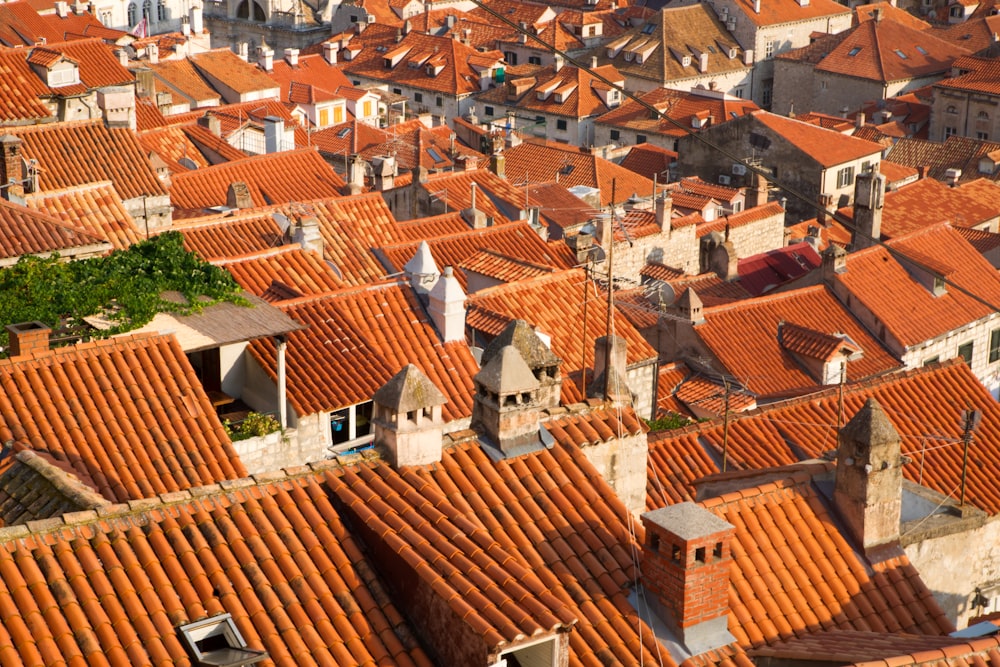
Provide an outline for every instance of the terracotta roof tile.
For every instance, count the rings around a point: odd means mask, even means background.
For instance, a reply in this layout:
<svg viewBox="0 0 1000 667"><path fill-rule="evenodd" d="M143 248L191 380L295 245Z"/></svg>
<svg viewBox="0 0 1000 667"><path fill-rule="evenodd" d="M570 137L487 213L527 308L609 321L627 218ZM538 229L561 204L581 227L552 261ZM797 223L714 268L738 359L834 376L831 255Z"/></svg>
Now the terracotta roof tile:
<svg viewBox="0 0 1000 667"><path fill-rule="evenodd" d="M128 214L121 199L110 181L104 181L67 189L28 194L25 198L27 207L50 215L72 226L85 231L106 241L115 249L124 249L141 240L139 232L132 217Z"/></svg>
<svg viewBox="0 0 1000 667"><path fill-rule="evenodd" d="M623 201L634 193L646 196L653 194L653 181L607 160L570 146L524 142L519 145L504 151L506 176L510 182L555 180L566 187L584 185L601 190L601 207L610 205L612 194L610 184L616 180L618 201Z"/></svg>
<svg viewBox="0 0 1000 667"><path fill-rule="evenodd" d="M246 474L187 358L173 336L114 339L62 348L46 354L0 361L0 382L5 387L0 403L0 438L13 442L15 448L42 451L71 467L75 474L110 500L121 502L242 476Z"/></svg>
<svg viewBox="0 0 1000 667"><path fill-rule="evenodd" d="M732 568L730 583L730 629L741 646L749 647L805 634L818 627L939 635L950 633L952 627L930 595L909 605L900 604L895 590L919 581L919 575L904 554L871 568L841 534L824 499L811 484L808 473L799 472L786 479L704 501L703 506L737 528L731 547L737 566Z"/></svg>
<svg viewBox="0 0 1000 667"><path fill-rule="evenodd" d="M228 188L234 181L247 184L254 206L261 206L285 202L337 196L344 184L342 180L314 149L307 148L257 156L174 175L170 189L171 201L176 208L175 217L191 217L213 207L226 205Z"/></svg>
<svg viewBox="0 0 1000 667"><path fill-rule="evenodd" d="M219 105L223 100L222 95L204 80L190 59L186 58L174 60L162 60L155 64L144 63L152 71L158 82L175 97L175 104L185 100L193 108Z"/></svg>
<svg viewBox="0 0 1000 667"><path fill-rule="evenodd" d="M958 637L879 633L870 631L830 629L783 641L753 650L752 655L761 657L798 656L809 654L829 656L832 660L850 663L886 667L903 667L922 664L914 657L935 655L938 660L943 657L943 649L947 648L961 655L950 656L939 664L958 666L975 664L969 657L996 649L1000 641L995 636L971 640Z"/></svg>
<svg viewBox="0 0 1000 667"><path fill-rule="evenodd" d="M130 85L134 83L135 77L127 68L123 67L118 59L101 39L90 38L56 43L49 42L45 46L32 49L28 56L30 61L35 52L43 49L49 53L55 53L71 60L78 65L81 84L92 90L109 86ZM53 88L51 92L58 94L61 88Z"/></svg>
<svg viewBox="0 0 1000 667"><path fill-rule="evenodd" d="M137 197L165 195L165 189L156 175L134 133L126 128L106 128L101 119L91 121L80 121L28 127L6 127L3 131L21 139L23 157L38 160L40 188L44 191L63 189L101 181L111 181L119 196L126 201Z"/></svg>
<svg viewBox="0 0 1000 667"><path fill-rule="evenodd" d="M945 294L935 296L916 280L885 248L875 247L869 250L851 254L847 259L848 270L837 278L852 295L871 312L885 328L888 335L905 348L926 341L987 316L994 311L956 289L947 289ZM891 248L905 256L913 255L941 259L954 270L947 275L949 280L991 302L1000 302L1000 278L992 266L954 230L946 225L938 225L891 241Z"/></svg>
<svg viewBox="0 0 1000 667"><path fill-rule="evenodd" d="M472 378L479 369L465 342L443 344L409 286L391 282L359 288L348 288L323 296L303 298L276 304L290 317L308 326L306 330L291 333L288 338L287 361L289 399L299 416L329 411L369 401L377 390L409 362L415 364L449 399L443 408L446 421L471 415ZM274 342L257 340L250 343L251 352L272 377L277 377Z"/></svg>
<svg viewBox="0 0 1000 667"><path fill-rule="evenodd" d="M245 290L271 301L276 300L267 298L268 291L276 281L299 296L324 293L344 287L344 283L316 253L304 250L299 245L289 245L275 249L228 259L216 260L214 263L227 269Z"/></svg>
<svg viewBox="0 0 1000 667"><path fill-rule="evenodd" d="M532 85L517 89L516 97L510 97L514 89L504 86L500 86L479 96L483 103L503 104L527 111L552 114L574 118L584 118L606 113L610 109L599 89L607 85L594 76L599 75L623 87L624 79L612 65L606 65L593 69L593 73L567 64L556 71L554 66L538 69L530 78Z"/></svg>
<svg viewBox="0 0 1000 667"><path fill-rule="evenodd" d="M231 103L248 101L237 96L256 94L263 98L276 96L279 87L271 78L241 58L229 48L224 47L190 55L188 59L194 67L213 88L222 84L226 88L219 91L225 101ZM232 90L236 95L227 97L227 89Z"/></svg>
<svg viewBox="0 0 1000 667"><path fill-rule="evenodd" d="M763 111L752 112L755 119L788 141L823 166L832 167L846 162L881 153L882 147L877 144L781 116Z"/></svg>
<svg viewBox="0 0 1000 667"><path fill-rule="evenodd" d="M678 156L676 152L661 148L652 144L645 143L633 146L619 163L621 167L628 169L650 180L656 179L658 181L666 176L669 177L669 171L671 167L677 160Z"/></svg>
<svg viewBox="0 0 1000 667"><path fill-rule="evenodd" d="M886 157L897 163L919 169L925 166L929 168L928 177L950 182L950 177L945 173L950 169L954 168L961 171L959 182L974 180L983 177L979 172L979 163L981 158L1000 149L1000 143L984 141L953 135L947 138L943 143L911 138L900 139L889 151Z"/></svg>
<svg viewBox="0 0 1000 667"><path fill-rule="evenodd" d="M701 94L697 90L687 91L664 88L658 88L638 95L640 100L655 107L662 114L657 118L652 118L649 109L634 100L626 100L621 106L602 115L595 122L605 125L632 130L639 133L649 135L653 134L678 137L697 131L701 127L694 127L693 116L713 120L705 126L720 124L758 109L757 105L751 101L736 98L712 96ZM661 173L659 180L667 181ZM636 151L640 147L636 146L629 153Z"/></svg>
<svg viewBox="0 0 1000 667"><path fill-rule="evenodd" d="M769 26L807 20L822 17L833 17L849 13L851 10L832 0L811 0L807 5L802 5L794 0L778 0L772 3L760 3L759 11L756 11L757 5L751 0L738 0L735 7L739 13L758 26Z"/></svg>
<svg viewBox="0 0 1000 667"><path fill-rule="evenodd" d="M593 341L605 333L606 318L592 314L584 322L583 305L585 300L599 302L603 300L581 269L569 269L544 276L481 290L468 296L466 325L489 339L497 335L513 319L523 319L551 338L551 349L562 361L562 402L576 402L583 397L577 374L584 369L593 369ZM619 312L615 318L615 333L627 341L626 359L629 366L643 364L656 358L655 352L624 315Z"/></svg>
<svg viewBox="0 0 1000 667"><path fill-rule="evenodd" d="M442 203L447 210L461 211L471 207L471 199L472 183L476 184L479 195L477 199L477 210L481 211L488 217L494 217L494 225L520 219L524 198L523 192L512 184L517 181L509 175L506 180L487 170L477 169L473 171L455 171L448 173L431 174L421 186L433 199Z"/></svg>
<svg viewBox="0 0 1000 667"><path fill-rule="evenodd" d="M141 132L166 125L167 121L153 100L149 98L136 97L136 117L137 131Z"/></svg>
<svg viewBox="0 0 1000 667"><path fill-rule="evenodd" d="M900 363L871 335L854 318L831 293L820 285L777 295L767 296L723 306L703 309L705 323L695 327L696 333L732 376L745 379L747 387L759 395L768 395L818 386L816 381L781 348L777 336L779 322L786 321L827 333L844 333L863 349L864 357L850 363L848 369L849 377L853 380L869 377L900 367ZM740 331L741 346L731 345L733 331Z"/></svg>
<svg viewBox="0 0 1000 667"><path fill-rule="evenodd" d="M272 71L263 73L280 85L280 100L289 100L290 90L292 82L302 85L319 88L332 93L342 86L351 87L351 82L343 73L339 66L329 64L321 54L305 55L300 55L296 65L293 69L284 59L274 58Z"/></svg>
<svg viewBox="0 0 1000 667"><path fill-rule="evenodd" d="M15 461L5 466L0 476L0 525L8 526L57 517L67 513L90 510L110 505L109 501L79 480L66 463L50 460L46 454L23 450L14 455Z"/></svg>
<svg viewBox="0 0 1000 667"><path fill-rule="evenodd" d="M433 664L413 638L413 631L387 594L372 565L334 507L330 488L318 474L308 478L289 479L227 491L209 487L198 499L184 493L168 505L156 501L144 510L116 504L98 520L59 521L59 527L6 537L0 555L0 576L8 618L4 635L17 640L16 653L4 657L35 664L103 661L109 664L189 664L191 660L177 626L227 612L249 648L267 651L272 665L289 667L313 660L320 664L373 664L426 667Z"/></svg>
<svg viewBox="0 0 1000 667"><path fill-rule="evenodd" d="M68 224L46 213L30 209L24 206L0 199L0 260L6 260L3 264L11 264L22 255L45 255L56 252L71 256L81 251L90 254L101 253L111 248L102 237L89 232L83 228Z"/></svg>
<svg viewBox="0 0 1000 667"><path fill-rule="evenodd" d="M202 218L192 218L181 224L176 224L171 228L183 235L185 249L195 252L205 259L211 259L240 256L277 247L284 244L285 238L275 219L271 213L252 210L245 213L238 213L234 215L219 214Z"/></svg>
<svg viewBox="0 0 1000 667"><path fill-rule="evenodd" d="M466 231L439 237L423 239L429 247L440 272L447 266L460 267L485 250L501 253L506 257L538 267L549 267L555 269L565 269L575 264L575 259L563 243L559 249L561 254L544 242L526 223L519 222L476 230L467 228ZM380 248L378 254L385 259L389 272L400 272L416 253L421 241L409 242ZM467 289L467 278L460 270L456 276L463 288Z"/></svg>
<svg viewBox="0 0 1000 667"><path fill-rule="evenodd" d="M682 361L665 364L661 364L658 372L657 393L657 406L656 417L660 418L671 414L689 418L693 416L687 407L677 398L675 393L681 382L691 374L690 370ZM655 436L651 433L649 437L651 439ZM715 472L714 468L711 472Z"/></svg>
<svg viewBox="0 0 1000 667"><path fill-rule="evenodd" d="M687 288L694 289L705 307L727 304L747 299L751 296L748 290L741 285L739 281L725 281L713 272L696 276L680 275L672 278L666 271L662 276L657 279L667 283L671 288L673 293L669 303L673 303Z"/></svg>
<svg viewBox="0 0 1000 667"><path fill-rule="evenodd" d="M0 49L0 77L11 84L0 89L0 118L6 124L21 122L39 122L56 119L51 111L40 99L47 94L49 90L45 83L27 64L23 50Z"/></svg>

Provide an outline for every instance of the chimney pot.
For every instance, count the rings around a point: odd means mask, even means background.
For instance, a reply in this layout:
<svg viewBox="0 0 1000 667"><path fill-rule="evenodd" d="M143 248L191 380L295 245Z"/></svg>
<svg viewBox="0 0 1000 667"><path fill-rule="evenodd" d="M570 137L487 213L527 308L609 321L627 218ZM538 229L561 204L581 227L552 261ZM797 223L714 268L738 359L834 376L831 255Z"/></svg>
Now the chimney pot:
<svg viewBox="0 0 1000 667"><path fill-rule="evenodd" d="M51 329L43 323L38 321L31 321L7 325L9 356L13 358L29 355L35 353L48 351Z"/></svg>

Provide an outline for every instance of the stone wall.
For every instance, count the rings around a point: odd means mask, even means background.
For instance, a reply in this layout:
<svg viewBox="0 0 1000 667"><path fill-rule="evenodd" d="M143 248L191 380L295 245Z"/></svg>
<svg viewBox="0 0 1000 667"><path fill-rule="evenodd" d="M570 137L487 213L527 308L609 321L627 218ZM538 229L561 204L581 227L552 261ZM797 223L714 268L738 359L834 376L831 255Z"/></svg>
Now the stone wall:
<svg viewBox="0 0 1000 667"><path fill-rule="evenodd" d="M581 450L600 475L613 489L628 510L634 513L645 512L648 450L646 434L642 433L638 435L619 438L606 442L585 445Z"/></svg>

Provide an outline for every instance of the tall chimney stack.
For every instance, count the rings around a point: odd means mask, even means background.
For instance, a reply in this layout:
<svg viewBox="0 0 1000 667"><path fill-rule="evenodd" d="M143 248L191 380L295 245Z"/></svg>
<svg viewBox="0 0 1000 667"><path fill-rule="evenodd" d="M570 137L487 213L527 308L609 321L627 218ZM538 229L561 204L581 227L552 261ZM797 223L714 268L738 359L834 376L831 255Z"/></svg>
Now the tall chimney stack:
<svg viewBox="0 0 1000 667"><path fill-rule="evenodd" d="M51 330L47 325L38 321L30 321L21 323L7 325L9 356L13 358L40 352L47 352L49 348L49 341Z"/></svg>

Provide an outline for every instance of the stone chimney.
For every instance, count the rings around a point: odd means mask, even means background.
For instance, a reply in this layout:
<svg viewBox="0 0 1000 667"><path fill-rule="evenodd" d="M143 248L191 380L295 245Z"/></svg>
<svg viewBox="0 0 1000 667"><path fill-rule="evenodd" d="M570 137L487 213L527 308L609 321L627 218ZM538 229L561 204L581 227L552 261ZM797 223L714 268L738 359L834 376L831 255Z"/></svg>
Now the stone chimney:
<svg viewBox="0 0 1000 667"><path fill-rule="evenodd" d="M732 564L731 544L735 533L735 527L695 503L685 502L641 514L641 519L645 529L645 540L641 555L642 584L663 620L690 655L697 655L735 641L727 630L729 607L728 602L730 571Z"/></svg>
<svg viewBox="0 0 1000 667"><path fill-rule="evenodd" d="M30 321L21 323L6 325L6 329L8 333L8 351L11 358L31 355L37 353L43 353L48 352L51 329L43 323L38 321Z"/></svg>
<svg viewBox="0 0 1000 667"><path fill-rule="evenodd" d="M284 48L284 59L289 67L298 67L299 49L293 48Z"/></svg>
<svg viewBox="0 0 1000 667"><path fill-rule="evenodd" d="M216 137L221 137L221 121L217 116L209 112L207 112L197 120L198 124L199 125L206 128Z"/></svg>
<svg viewBox="0 0 1000 667"><path fill-rule="evenodd" d="M668 191L664 191L656 200L655 207L655 211L656 221L661 231L668 234L671 232L672 206L672 198Z"/></svg>
<svg viewBox="0 0 1000 667"><path fill-rule="evenodd" d="M503 331L486 346L483 352L481 362L484 366L507 345L515 347L539 383L538 396L538 404L541 409L557 407L560 403L561 385L560 369L562 360L554 354L546 341L524 320L512 320Z"/></svg>
<svg viewBox="0 0 1000 667"><path fill-rule="evenodd" d="M305 250L310 250L316 252L323 259L326 246L320 230L320 225L318 220L315 216L309 215L300 217L294 228L292 234L292 241L299 244Z"/></svg>
<svg viewBox="0 0 1000 667"><path fill-rule="evenodd" d="M864 112L860 112L856 115L855 122L855 128L860 129L865 126L866 120L866 116Z"/></svg>
<svg viewBox="0 0 1000 667"><path fill-rule="evenodd" d="M258 63L261 69L266 72L273 72L273 61L274 51L268 46L262 43L262 44L258 49Z"/></svg>
<svg viewBox="0 0 1000 667"><path fill-rule="evenodd" d="M709 269L714 272L721 278L726 281L733 281L739 278L738 267L738 256L735 250L734 244L728 240L728 234L726 239L711 250L709 257Z"/></svg>
<svg viewBox="0 0 1000 667"><path fill-rule="evenodd" d="M480 435L480 439L506 457L512 457L541 448L539 422L541 415L538 399L540 384L518 350L512 345L505 345L487 361L484 352L484 365L474 377L475 393L471 425Z"/></svg>
<svg viewBox="0 0 1000 667"><path fill-rule="evenodd" d="M443 342L465 341L466 295L454 274L453 267L447 266L440 277L428 293L428 312L440 337Z"/></svg>
<svg viewBox="0 0 1000 667"><path fill-rule="evenodd" d="M244 182L232 182L227 189L227 194L226 207L233 209L244 209L253 207L253 203L249 188Z"/></svg>
<svg viewBox="0 0 1000 667"><path fill-rule="evenodd" d="M158 45L154 42L146 45L146 53L149 64L158 64L159 54Z"/></svg>
<svg viewBox="0 0 1000 667"><path fill-rule="evenodd" d="M904 459L901 453L901 438L875 398L870 398L839 433L834 501L841 516L859 545L868 553L872 548L897 542L899 538L902 501L902 467Z"/></svg>
<svg viewBox="0 0 1000 667"><path fill-rule="evenodd" d="M265 139L265 152L269 154L279 152L283 149L285 128L284 119L274 116L268 116L263 119Z"/></svg>
<svg viewBox="0 0 1000 667"><path fill-rule="evenodd" d="M442 405L448 401L435 384L413 364L409 364L374 393L372 420L375 444L386 451L391 465L397 467L432 464L441 461L444 422L442 415Z"/></svg>
<svg viewBox="0 0 1000 667"><path fill-rule="evenodd" d="M593 371L594 379L587 388L586 392L588 397L602 399L615 405L628 406L634 403L634 395L628 385L627 376L627 342L624 338L617 336L601 336L595 340L595 358Z"/></svg>
<svg viewBox="0 0 1000 667"><path fill-rule="evenodd" d="M21 153L22 140L18 137L10 134L5 134L0 139L0 153L2 153L2 160L0 160L0 189L0 194L3 198L10 201L12 197L16 200L22 200L25 192L23 183L25 176L23 159Z"/></svg>
<svg viewBox="0 0 1000 667"><path fill-rule="evenodd" d="M594 238L592 234L581 232L574 236L565 238L566 243L574 250L577 264L583 264L589 261L594 245Z"/></svg>
<svg viewBox="0 0 1000 667"><path fill-rule="evenodd" d="M702 314L703 304L701 300L693 288L687 287L682 293L671 308L674 313L692 324L696 325L704 323L704 318Z"/></svg>
<svg viewBox="0 0 1000 667"><path fill-rule="evenodd" d="M324 60L330 65L337 64L338 60L338 49L336 43L328 42L324 42L322 46L322 52Z"/></svg>
<svg viewBox="0 0 1000 667"><path fill-rule="evenodd" d="M878 172L876 167L857 176L855 184L854 211L854 220L855 230L852 236L852 249L856 251L878 244L881 236L881 227L883 203L883 197L886 179L884 175Z"/></svg>
<svg viewBox="0 0 1000 667"><path fill-rule="evenodd" d="M819 207L817 214L817 222L824 227L829 227L831 223L830 219L828 216L833 203L833 196L827 192L819 195L818 201Z"/></svg>
<svg viewBox="0 0 1000 667"><path fill-rule="evenodd" d="M462 219L474 229L482 229L487 227L487 217L484 212L477 210L477 192L478 186L475 181L470 184L471 195L470 193L471 202L470 207L461 211Z"/></svg>
<svg viewBox="0 0 1000 667"><path fill-rule="evenodd" d="M490 170L499 177L503 179L506 179L505 170L505 157L502 151L493 153L490 157Z"/></svg>
<svg viewBox="0 0 1000 667"><path fill-rule="evenodd" d="M822 268L824 281L831 282L835 275L846 272L846 252L842 247L831 243L822 254Z"/></svg>
<svg viewBox="0 0 1000 667"><path fill-rule="evenodd" d="M422 240L416 253L403 267L403 271L410 281L411 286L418 295L424 297L429 294L432 287L437 283L440 274L426 240Z"/></svg>

